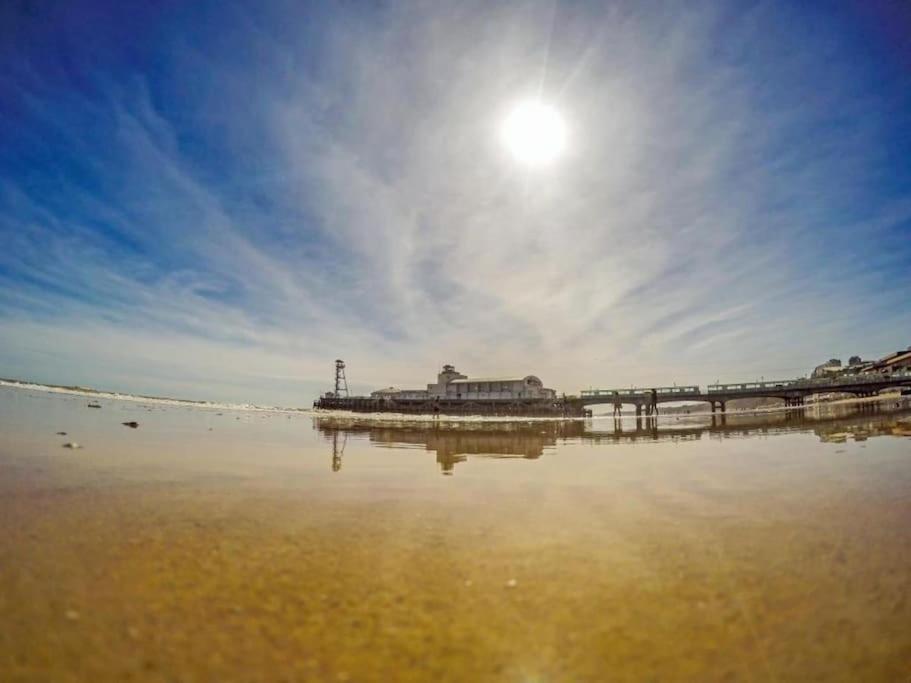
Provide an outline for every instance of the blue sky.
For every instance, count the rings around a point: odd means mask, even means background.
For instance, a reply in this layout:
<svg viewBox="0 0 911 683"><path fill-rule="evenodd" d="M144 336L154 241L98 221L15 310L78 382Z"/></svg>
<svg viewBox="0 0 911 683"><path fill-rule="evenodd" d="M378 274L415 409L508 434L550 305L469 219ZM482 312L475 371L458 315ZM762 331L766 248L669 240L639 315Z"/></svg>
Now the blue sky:
<svg viewBox="0 0 911 683"><path fill-rule="evenodd" d="M799 376L830 356L879 355L911 344L911 10L901 2L523 3L111 3L75 2L2 4L0 23L0 376L188 397L305 405L330 383L334 358L346 358L353 387L422 386L445 361L472 375L536 373L561 392L599 386ZM570 134L565 155L545 168L520 167L505 151L497 131L510 106L526 97L539 97L562 112Z"/></svg>

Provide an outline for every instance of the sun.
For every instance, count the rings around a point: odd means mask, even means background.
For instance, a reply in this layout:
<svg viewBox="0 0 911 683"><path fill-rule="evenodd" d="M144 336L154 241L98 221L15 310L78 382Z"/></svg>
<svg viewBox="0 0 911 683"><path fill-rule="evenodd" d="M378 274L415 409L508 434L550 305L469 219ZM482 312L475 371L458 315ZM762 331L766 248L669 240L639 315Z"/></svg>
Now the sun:
<svg viewBox="0 0 911 683"><path fill-rule="evenodd" d="M530 166L540 166L549 164L559 157L566 147L567 129L563 118L555 108L536 100L530 100L519 103L512 109L503 122L501 132L503 141L506 147L517 161Z"/></svg>

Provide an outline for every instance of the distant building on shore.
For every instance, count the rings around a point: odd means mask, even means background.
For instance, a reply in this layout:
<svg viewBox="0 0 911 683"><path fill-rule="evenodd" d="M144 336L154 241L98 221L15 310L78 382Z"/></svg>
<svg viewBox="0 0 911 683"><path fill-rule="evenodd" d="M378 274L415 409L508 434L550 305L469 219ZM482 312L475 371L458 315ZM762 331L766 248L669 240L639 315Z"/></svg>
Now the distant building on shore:
<svg viewBox="0 0 911 683"><path fill-rule="evenodd" d="M896 372L902 372L911 371L911 345L907 349L894 352L870 364L868 371L887 375Z"/></svg>
<svg viewBox="0 0 911 683"><path fill-rule="evenodd" d="M875 361L865 361L859 356L851 356L847 365L843 365L841 359L833 358L815 368L810 376L814 379L833 378L845 375L853 375L866 373L890 374L894 372L911 370L911 346L906 349L893 352Z"/></svg>
<svg viewBox="0 0 911 683"><path fill-rule="evenodd" d="M811 375L812 379L831 378L847 375L859 374L868 371L874 365L873 361L863 361L860 356L851 356L847 365L843 365L840 359L831 359L825 363L818 366L814 369Z"/></svg>
<svg viewBox="0 0 911 683"><path fill-rule="evenodd" d="M843 373L845 369L840 359L834 358L826 362L815 367L811 375L811 377L815 379L833 377Z"/></svg>
<svg viewBox="0 0 911 683"><path fill-rule="evenodd" d="M505 377L471 378L458 372L453 365L446 364L438 375L437 382L427 385L427 389L396 389L391 387L373 392L370 397L409 400L445 399L468 400L518 399L556 399L556 392L552 389L544 387L542 381L534 375Z"/></svg>

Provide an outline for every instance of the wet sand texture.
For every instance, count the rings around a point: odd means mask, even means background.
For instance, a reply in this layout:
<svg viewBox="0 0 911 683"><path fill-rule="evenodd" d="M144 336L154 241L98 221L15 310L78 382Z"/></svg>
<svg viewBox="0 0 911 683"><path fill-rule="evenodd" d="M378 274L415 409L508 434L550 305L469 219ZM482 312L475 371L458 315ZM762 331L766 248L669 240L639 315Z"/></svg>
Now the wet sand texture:
<svg viewBox="0 0 911 683"><path fill-rule="evenodd" d="M558 438L533 457L496 451L490 440L446 442L446 435L428 433L421 448L410 435L372 440L364 432L346 432L342 466L333 472L328 436L305 419L111 407L96 412L65 403L28 422L17 419L34 410L23 398L0 394L5 436L0 451L0 679L12 681L393 681L710 681L906 681L911 669L911 441L901 433L903 421L887 414L834 426L827 441L810 429L691 441L598 443L578 437ZM469 453L446 478L432 452L471 449L466 443L486 443L490 452ZM515 433L503 448L524 449L533 435L523 433L518 448ZM60 442L71 438L85 444L78 452L60 448ZM141 430L121 427L142 410Z"/></svg>

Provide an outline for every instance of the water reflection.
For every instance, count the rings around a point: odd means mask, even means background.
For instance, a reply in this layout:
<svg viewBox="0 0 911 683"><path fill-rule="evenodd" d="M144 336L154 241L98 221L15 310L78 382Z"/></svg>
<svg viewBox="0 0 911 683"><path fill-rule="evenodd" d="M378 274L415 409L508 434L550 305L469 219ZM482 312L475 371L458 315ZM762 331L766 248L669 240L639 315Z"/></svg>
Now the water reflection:
<svg viewBox="0 0 911 683"><path fill-rule="evenodd" d="M332 455L331 468L334 473L340 471L342 464L342 459L347 441L347 432L335 430L328 436L332 445Z"/></svg>
<svg viewBox="0 0 911 683"><path fill-rule="evenodd" d="M381 447L412 447L434 452L443 475L452 475L455 465L472 457L536 459L560 443L575 442L594 444L613 444L637 442L676 442L712 439L747 438L789 432L812 432L823 442L861 441L874 436L896 436L911 437L911 404L906 400L892 404L873 403L806 408L757 414L687 415L637 418L634 422L618 419L571 421L499 422L437 422L431 423L397 422L360 417L322 417L313 419L315 426L331 446L332 471L340 471L347 436L354 435L368 438L371 444Z"/></svg>
<svg viewBox="0 0 911 683"><path fill-rule="evenodd" d="M332 445L333 471L340 468L341 453L337 444L344 444L343 439L352 434L365 435L372 444L382 447L415 447L434 452L443 474L451 474L456 464L467 460L468 456L537 459L550 447L554 447L559 439L581 438L584 434L584 424L580 422L512 423L437 423L432 425L398 424L346 421L342 423L332 418L317 418L315 422L318 429Z"/></svg>

